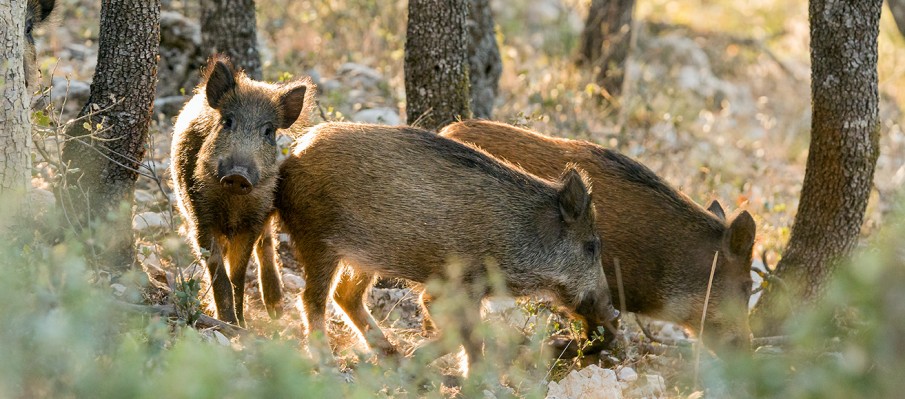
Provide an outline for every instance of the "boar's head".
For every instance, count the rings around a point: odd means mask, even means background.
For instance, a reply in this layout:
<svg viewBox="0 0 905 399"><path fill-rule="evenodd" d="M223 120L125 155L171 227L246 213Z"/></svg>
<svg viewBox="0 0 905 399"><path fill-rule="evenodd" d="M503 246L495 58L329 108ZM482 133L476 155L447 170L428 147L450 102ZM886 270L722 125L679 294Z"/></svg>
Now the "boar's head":
<svg viewBox="0 0 905 399"><path fill-rule="evenodd" d="M305 106L309 82L299 81L282 84L270 84L251 80L243 72L236 69L224 56L213 56L206 67L203 83L208 106L213 110L214 128L208 133L202 152L204 159L199 159L206 169L212 172L223 189L229 194L242 195L250 193L262 179L273 179L278 174L276 139L277 129L288 129L295 123Z"/></svg>

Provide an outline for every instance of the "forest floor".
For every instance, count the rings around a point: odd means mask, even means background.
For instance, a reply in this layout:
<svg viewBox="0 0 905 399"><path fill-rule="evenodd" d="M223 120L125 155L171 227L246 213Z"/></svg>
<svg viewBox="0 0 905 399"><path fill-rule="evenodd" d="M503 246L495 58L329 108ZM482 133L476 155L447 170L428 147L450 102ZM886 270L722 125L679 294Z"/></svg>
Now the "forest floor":
<svg viewBox="0 0 905 399"><path fill-rule="evenodd" d="M573 65L586 1L493 1L504 69L493 119L519 124L550 135L588 140L619 150L640 161L702 205L717 198L732 212L744 208L754 215L758 228L755 264L775 265L788 239L804 175L810 125L807 3L770 0L757 2L652 0L638 3L636 46L628 67L626 89L619 109L598 104L592 73ZM276 0L259 3L259 30L267 80L310 75L318 85L321 111L312 116L314 124L324 119L398 123L405 120L403 65L406 3L341 0L328 2ZM160 181L140 177L136 196L134 228L139 232L142 262L152 276L171 286L179 273L202 279L205 273L193 264L186 245L173 243L180 240L168 171L173 112L160 102L146 162ZM880 41L881 151L863 233L868 237L885 221L905 181L905 142L900 105L905 104L905 84L905 45L884 9ZM59 18L64 22L41 34L38 45L45 82L53 82L53 102L58 108L69 90L68 106L63 107L62 119L73 117L86 97L97 54L98 2L67 0ZM687 396L694 391L687 372L690 362L682 357L652 356L634 351L616 359L616 373L626 396ZM299 293L305 287L301 272L283 247L285 296L283 319L271 322L265 312L252 275L246 291L251 330L263 336L302 342ZM420 343L420 318L412 292L406 288L374 289L369 299L375 316L404 349ZM646 374L663 376L666 384L657 391L631 391L643 385L621 367L631 367L646 380ZM337 315L330 326L343 346L362 346ZM533 314L513 304L495 313L517 325ZM560 366L551 380L563 379L568 372L599 361L612 367L614 362L596 358ZM192 80L176 65L161 71L161 82ZM178 1L168 1L164 9L197 19L197 10ZM685 338L677 328L654 322L654 332L670 338ZM170 60L190 70L197 69L196 54ZM193 87L169 88L159 98L190 93ZM592 369L573 379L611 378ZM279 142L285 153L292 140L283 136ZM184 99L176 97L175 110ZM209 308L210 294L202 301Z"/></svg>

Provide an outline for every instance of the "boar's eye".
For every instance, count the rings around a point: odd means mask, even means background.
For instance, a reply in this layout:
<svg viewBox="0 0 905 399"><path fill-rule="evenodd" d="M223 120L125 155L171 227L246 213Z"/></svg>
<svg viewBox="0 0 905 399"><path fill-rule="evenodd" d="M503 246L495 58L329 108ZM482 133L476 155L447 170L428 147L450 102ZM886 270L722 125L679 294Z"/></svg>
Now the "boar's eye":
<svg viewBox="0 0 905 399"><path fill-rule="evenodd" d="M268 143L275 144L275 129L272 124L268 123L262 129L263 136Z"/></svg>
<svg viewBox="0 0 905 399"><path fill-rule="evenodd" d="M585 242L584 247L585 251L589 256L596 257L599 251L600 245L600 241L598 240L591 240L593 241L589 241Z"/></svg>
<svg viewBox="0 0 905 399"><path fill-rule="evenodd" d="M28 43L33 43L34 39L33 38L33 21L31 20L27 20L25 24L25 33L26 39L30 42Z"/></svg>
<svg viewBox="0 0 905 399"><path fill-rule="evenodd" d="M222 119L222 124L224 129L232 129L234 122L233 118L229 116L224 116Z"/></svg>

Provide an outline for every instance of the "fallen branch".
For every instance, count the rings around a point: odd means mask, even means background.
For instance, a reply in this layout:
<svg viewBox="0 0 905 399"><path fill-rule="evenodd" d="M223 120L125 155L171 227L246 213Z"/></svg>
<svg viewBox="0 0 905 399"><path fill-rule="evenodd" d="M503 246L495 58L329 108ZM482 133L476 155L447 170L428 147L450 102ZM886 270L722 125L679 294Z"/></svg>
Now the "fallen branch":
<svg viewBox="0 0 905 399"><path fill-rule="evenodd" d="M137 313L156 315L167 318L179 318L178 313L173 305L141 305L128 303L120 301L112 301L119 308L130 312ZM195 327L204 328L214 328L230 338L238 336L246 336L252 334L249 330L218 320L206 315L201 314L195 322Z"/></svg>

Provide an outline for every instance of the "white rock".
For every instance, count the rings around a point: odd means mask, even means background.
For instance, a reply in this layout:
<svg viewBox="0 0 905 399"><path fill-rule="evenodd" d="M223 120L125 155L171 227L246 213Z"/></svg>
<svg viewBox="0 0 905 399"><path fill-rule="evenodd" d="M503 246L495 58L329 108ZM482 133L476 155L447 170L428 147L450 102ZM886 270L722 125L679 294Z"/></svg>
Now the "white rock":
<svg viewBox="0 0 905 399"><path fill-rule="evenodd" d="M627 396L632 397L659 397L663 396L666 389L665 380L660 375L652 374L644 374L636 384L636 387L630 391L626 392Z"/></svg>
<svg viewBox="0 0 905 399"><path fill-rule="evenodd" d="M628 367L623 367L617 372L617 376L620 381L631 382L638 380L638 375L636 371L632 368Z"/></svg>
<svg viewBox="0 0 905 399"><path fill-rule="evenodd" d="M219 344L223 346L230 346L230 340L221 333L218 331L213 331L213 334Z"/></svg>
<svg viewBox="0 0 905 399"><path fill-rule="evenodd" d="M154 212L143 212L133 216L132 225L133 230L142 231L158 228L168 228L168 223L163 214Z"/></svg>
<svg viewBox="0 0 905 399"><path fill-rule="evenodd" d="M595 365L592 365L579 371L574 370L565 378L558 382L552 382L548 384L549 389L546 398L551 399L619 399L623 398L621 387L613 370L601 368Z"/></svg>
<svg viewBox="0 0 905 399"><path fill-rule="evenodd" d="M757 288L762 284L763 280L760 275L754 272L753 269L766 270L766 266L764 264L762 260L758 259L753 261L752 270L750 273L752 280L753 288ZM762 292L757 292L750 296L748 306L749 310L753 309L756 304L761 296Z"/></svg>
<svg viewBox="0 0 905 399"><path fill-rule="evenodd" d="M304 289L306 285L305 281L299 276L290 273L284 272L282 277L282 281L285 288L295 291L300 291Z"/></svg>
<svg viewBox="0 0 905 399"><path fill-rule="evenodd" d="M146 190L135 190L135 202L147 204L156 202L156 198L153 194Z"/></svg>
<svg viewBox="0 0 905 399"><path fill-rule="evenodd" d="M114 291L114 295L118 296L122 296L125 292L126 290L126 286L122 284L116 283L115 283L110 286Z"/></svg>
<svg viewBox="0 0 905 399"><path fill-rule="evenodd" d="M396 110L386 107L366 109L354 114L351 118L353 121L365 123L371 123L389 125L393 126L401 124L401 119Z"/></svg>
<svg viewBox="0 0 905 399"><path fill-rule="evenodd" d="M28 193L28 210L33 215L39 215L51 209L55 208L56 204L56 200L53 192L40 188L33 188Z"/></svg>

